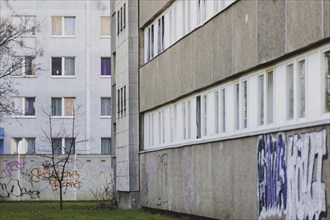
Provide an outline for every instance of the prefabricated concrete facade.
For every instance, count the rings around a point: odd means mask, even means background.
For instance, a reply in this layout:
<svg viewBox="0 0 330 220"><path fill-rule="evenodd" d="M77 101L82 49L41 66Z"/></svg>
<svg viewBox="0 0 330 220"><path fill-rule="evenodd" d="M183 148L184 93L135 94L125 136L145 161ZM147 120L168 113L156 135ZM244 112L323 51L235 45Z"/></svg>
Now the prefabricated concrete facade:
<svg viewBox="0 0 330 220"><path fill-rule="evenodd" d="M101 36L101 16L110 16L110 2L102 0L90 1L71 0L67 1L35 1L21 1L0 1L1 18L11 19L15 16L30 16L35 19L36 35L22 38L25 44L33 48L39 48L43 51L42 55L36 57L35 62L38 68L34 76L12 78L19 97L35 97L35 115L30 117L12 115L0 122L5 134L4 141L4 154L11 154L16 153L17 149L11 149L12 138L35 138L35 152L41 152L49 149L49 143L43 142L44 135L42 130L47 130L47 114L51 115L51 97L75 97L77 110L76 127L79 132L76 140L89 140L76 143L76 152L83 154L101 154L101 138L111 138L111 115L101 117L101 97L111 98L111 76L101 76L101 57L111 57L111 36ZM75 17L75 36L52 36L52 16ZM52 57L75 57L75 76L52 76ZM65 124L73 120L69 117L62 116L55 119ZM24 51L20 48L16 48L17 55L24 56Z"/></svg>
<svg viewBox="0 0 330 220"><path fill-rule="evenodd" d="M0 155L0 199L3 201L34 201L59 200L59 183L53 179L48 179L53 172L49 159L43 156L33 155ZM105 192L106 187L112 194L114 185L113 172L111 166L111 158L104 155L72 155L69 160L64 173L63 188L63 200L96 200L101 197L97 198L93 195L99 195Z"/></svg>
<svg viewBox="0 0 330 220"><path fill-rule="evenodd" d="M139 70L140 90L140 128L143 133L140 137L140 190L141 206L146 207L220 219L329 219L330 162L328 156L330 145L330 114L323 109L323 96L325 79L326 69L323 59L325 51L329 51L330 1L254 1L238 0L180 38L150 60L145 61L145 35L142 34L165 13L171 10L176 1L140 1L139 19L140 35L140 65ZM248 114L250 127L234 129L234 113L230 113L227 119L230 124L226 131L219 135L196 137L194 131L190 140L174 138L181 135L171 123L181 109L182 104L203 96L226 88L229 94L231 105L235 102L233 84L238 85L245 80L256 79L263 74L273 70L276 83L286 78L286 66L316 53L320 54L308 61L306 117L302 119L296 117L292 120L287 119L286 82L275 88L274 109L279 110L275 112L274 122L261 126L257 124L256 96L248 97L250 110ZM258 95L256 87L250 86L249 93ZM177 119L179 125L185 119ZM216 121L215 117L206 122ZM230 112L234 112L233 108L227 108ZM191 124L197 124L196 120L192 120ZM187 106L183 108L182 112L186 112Z"/></svg>

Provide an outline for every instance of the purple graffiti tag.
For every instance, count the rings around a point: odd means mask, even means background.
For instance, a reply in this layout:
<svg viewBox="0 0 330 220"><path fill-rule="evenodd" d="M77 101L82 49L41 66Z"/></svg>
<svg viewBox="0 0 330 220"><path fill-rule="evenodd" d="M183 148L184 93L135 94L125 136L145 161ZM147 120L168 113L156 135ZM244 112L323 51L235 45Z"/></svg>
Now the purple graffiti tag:
<svg viewBox="0 0 330 220"><path fill-rule="evenodd" d="M26 163L26 162L21 163L18 161L11 161L6 164L6 168L5 168L7 171L10 177L12 175L10 174L14 171L18 171L20 169L24 168L24 167Z"/></svg>
<svg viewBox="0 0 330 220"><path fill-rule="evenodd" d="M286 210L287 183L286 176L285 153L286 147L284 139L282 134L278 134L277 139L269 135L264 135L259 137L258 144L258 191L259 213L259 220L270 215L275 215L273 214L281 215L282 210Z"/></svg>

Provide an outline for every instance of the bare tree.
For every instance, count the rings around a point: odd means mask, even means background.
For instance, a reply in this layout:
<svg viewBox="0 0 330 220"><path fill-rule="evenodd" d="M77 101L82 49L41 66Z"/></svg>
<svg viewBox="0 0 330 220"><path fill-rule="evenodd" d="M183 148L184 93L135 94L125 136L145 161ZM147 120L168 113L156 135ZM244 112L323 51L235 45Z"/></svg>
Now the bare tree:
<svg viewBox="0 0 330 220"><path fill-rule="evenodd" d="M75 146L80 143L87 142L87 140L78 140L79 127L76 121L78 117L74 106L73 104L71 118L61 119L53 117L53 112L42 111L46 119L46 127L42 127L43 135L43 141L46 145L46 148L40 149L38 155L46 159L49 163L45 165L49 171L50 175L44 176L44 180L49 182L53 189L54 190L59 190L60 202L60 209L63 210L63 191L68 187L67 178L67 169L68 165L75 165L76 161L71 158L76 152Z"/></svg>
<svg viewBox="0 0 330 220"><path fill-rule="evenodd" d="M15 85L14 78L11 76L23 75L27 75L36 70L38 65L34 64L28 68L24 68L27 64L25 59L29 59L34 58L42 54L42 49L38 48L30 47L27 45L25 45L24 36L34 33L39 25L31 25L29 18L16 19L16 23L11 19L0 17L0 121L4 116L15 112L11 104L11 96L19 95Z"/></svg>

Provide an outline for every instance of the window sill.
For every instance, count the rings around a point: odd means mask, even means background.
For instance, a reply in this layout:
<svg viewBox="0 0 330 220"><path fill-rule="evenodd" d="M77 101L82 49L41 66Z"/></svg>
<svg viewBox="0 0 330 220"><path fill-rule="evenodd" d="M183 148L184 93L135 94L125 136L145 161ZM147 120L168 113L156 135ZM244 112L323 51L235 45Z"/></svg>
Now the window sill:
<svg viewBox="0 0 330 220"><path fill-rule="evenodd" d="M100 38L103 39L107 39L112 37L110 36L102 36L101 34Z"/></svg>
<svg viewBox="0 0 330 220"><path fill-rule="evenodd" d="M76 117L72 116L51 116L52 119L73 119Z"/></svg>
<svg viewBox="0 0 330 220"><path fill-rule="evenodd" d="M100 116L100 119L111 119L111 116Z"/></svg>
<svg viewBox="0 0 330 220"><path fill-rule="evenodd" d="M100 78L111 78L111 75L100 75Z"/></svg>
<svg viewBox="0 0 330 220"><path fill-rule="evenodd" d="M51 35L51 38L76 38L76 36L74 35Z"/></svg>
<svg viewBox="0 0 330 220"><path fill-rule="evenodd" d="M16 119L36 119L36 116L11 116L11 118Z"/></svg>
<svg viewBox="0 0 330 220"><path fill-rule="evenodd" d="M37 75L12 75L9 77L14 78L37 78Z"/></svg>
<svg viewBox="0 0 330 220"><path fill-rule="evenodd" d="M76 78L75 74L74 76L62 75L51 75L51 78L58 79L75 79Z"/></svg>
<svg viewBox="0 0 330 220"><path fill-rule="evenodd" d="M20 37L25 38L37 38L36 34L34 35L23 35Z"/></svg>

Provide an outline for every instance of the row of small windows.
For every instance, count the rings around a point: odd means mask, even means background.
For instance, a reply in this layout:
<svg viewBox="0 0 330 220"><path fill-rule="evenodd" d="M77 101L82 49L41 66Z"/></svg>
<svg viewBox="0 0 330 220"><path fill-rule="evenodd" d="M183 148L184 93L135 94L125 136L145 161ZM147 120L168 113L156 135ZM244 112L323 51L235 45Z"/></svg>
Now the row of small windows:
<svg viewBox="0 0 330 220"><path fill-rule="evenodd" d="M52 29L51 32L52 36L64 36L68 37L72 36L72 37L76 35L76 22L77 18L74 16L52 16L51 19L51 25ZM14 15L12 17L12 21L14 25L24 25L27 31L28 32L24 35L27 36L35 36L36 34L36 28L40 24L37 24L36 17L36 16ZM110 37L110 16L100 16L100 36L105 37Z"/></svg>
<svg viewBox="0 0 330 220"><path fill-rule="evenodd" d="M51 100L51 116L60 117L70 117L75 116L76 104L76 97L52 97ZM12 97L12 105L14 110L13 115L23 117L30 117L36 115L36 97ZM101 108L100 112L100 116L107 117L111 117L112 110L111 101L111 97L102 97L100 100L100 104Z"/></svg>
<svg viewBox="0 0 330 220"><path fill-rule="evenodd" d="M243 77L237 81L226 84L178 102L145 114L144 119L144 137L145 149L155 148L192 141L199 139L207 139L215 137L221 137L239 133L249 132L262 129L294 124L304 121L318 120L324 118L324 114L330 114L330 51L318 52L272 68L265 70L261 73L253 74ZM320 63L324 64L322 68L318 68ZM325 97L318 102L318 97ZM320 69L318 73L316 69Z"/></svg>
<svg viewBox="0 0 330 220"><path fill-rule="evenodd" d="M12 138L11 139L11 153L14 154L36 154L36 138L34 137L14 137ZM69 138L65 137L67 138L52 138L51 141L52 147L54 150L54 154L58 155L63 154L75 154L76 152L76 142L75 138ZM101 154L108 155L112 154L111 153L111 138L106 137L108 138L101 138Z"/></svg>
<svg viewBox="0 0 330 220"><path fill-rule="evenodd" d="M68 77L77 75L76 74L76 58L74 57L52 57L51 60L51 75L54 76L68 76ZM13 75L14 76L35 76L36 74L36 70L35 57L18 57L13 65L15 67L22 67L18 69L17 69ZM111 76L111 58L109 57L101 57L100 60L100 75L103 76Z"/></svg>
<svg viewBox="0 0 330 220"><path fill-rule="evenodd" d="M117 11L117 35L125 29L126 25L126 3L124 3L122 7Z"/></svg>
<svg viewBox="0 0 330 220"><path fill-rule="evenodd" d="M216 14L232 4L236 0L200 0L196 1L186 0L175 0L165 11L148 26L144 30L144 60L147 62L173 44L178 40L199 26L204 24L208 20Z"/></svg>

